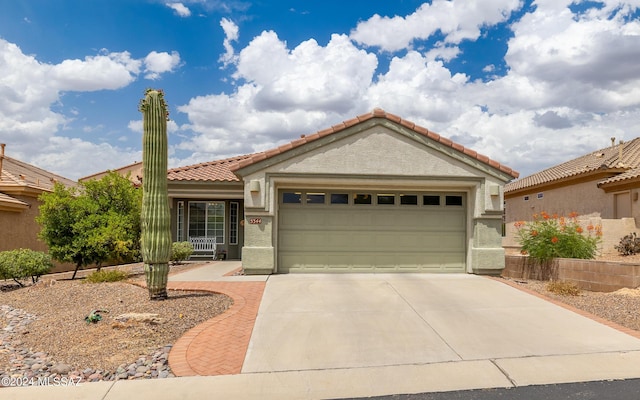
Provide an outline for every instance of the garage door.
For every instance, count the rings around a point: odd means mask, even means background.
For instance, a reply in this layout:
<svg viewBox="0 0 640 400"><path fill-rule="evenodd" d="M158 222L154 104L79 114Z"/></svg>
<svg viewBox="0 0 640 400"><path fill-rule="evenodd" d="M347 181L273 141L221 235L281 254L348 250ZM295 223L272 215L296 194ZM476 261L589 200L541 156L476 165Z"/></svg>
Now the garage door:
<svg viewBox="0 0 640 400"><path fill-rule="evenodd" d="M278 273L293 272L465 272L466 247L465 196L461 193L349 192L313 190L281 190L279 194L278 243Z"/></svg>

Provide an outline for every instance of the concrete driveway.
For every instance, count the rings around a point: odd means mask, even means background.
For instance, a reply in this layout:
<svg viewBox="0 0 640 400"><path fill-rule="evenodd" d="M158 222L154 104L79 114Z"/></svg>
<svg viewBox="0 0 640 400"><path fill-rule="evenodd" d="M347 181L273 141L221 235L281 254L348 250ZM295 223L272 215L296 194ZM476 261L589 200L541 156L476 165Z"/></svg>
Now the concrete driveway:
<svg viewBox="0 0 640 400"><path fill-rule="evenodd" d="M352 274L294 275L269 276L242 371L250 373L431 365L436 363L466 365L481 369L491 369L515 385L597 379L611 379L612 371L625 370L633 376L640 376L640 340L494 280L473 275L381 274L374 275Z"/></svg>

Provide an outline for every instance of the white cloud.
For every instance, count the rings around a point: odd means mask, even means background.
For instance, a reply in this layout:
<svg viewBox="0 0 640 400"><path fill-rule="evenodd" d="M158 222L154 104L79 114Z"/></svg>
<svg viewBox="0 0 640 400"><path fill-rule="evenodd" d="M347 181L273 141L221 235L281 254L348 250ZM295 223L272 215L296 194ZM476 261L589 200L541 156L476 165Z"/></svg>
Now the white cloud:
<svg viewBox="0 0 640 400"><path fill-rule="evenodd" d="M461 0L433 0L432 4L426 3L422 4L415 12L407 16L397 16L391 17L375 15L367 20L360 22L350 35L353 40L364 45L380 47L382 50L392 52L404 49L411 48L414 41L427 39L438 32L444 35L446 43L458 44L463 40L476 40L480 35L480 28L485 25L492 25L507 20L510 14L522 6L520 0L488 0L480 2Z"/></svg>
<svg viewBox="0 0 640 400"><path fill-rule="evenodd" d="M62 176L73 180L109 169L115 169L141 159L141 151L129 148L117 148L107 143L94 143L80 139L55 136L42 142L42 147L35 152L33 144L25 145L7 146L6 152L14 158L22 160Z"/></svg>
<svg viewBox="0 0 640 400"><path fill-rule="evenodd" d="M152 51L144 58L145 72L145 78L153 80L158 79L162 73L173 72L180 64L180 56L178 52L174 51L170 53Z"/></svg>
<svg viewBox="0 0 640 400"><path fill-rule="evenodd" d="M128 52L123 52L94 56L89 56L82 60L75 59L71 60L65 60L58 64L52 66L49 75L52 81L54 87L61 91L91 91L109 89L113 90L126 86L135 80L135 75L139 72L141 61L132 59Z"/></svg>
<svg viewBox="0 0 640 400"><path fill-rule="evenodd" d="M469 106L463 99L458 99L457 95L463 90L468 77L462 74L453 74L439 61L431 61L414 51L410 51L403 57L394 57L391 62L387 73L379 77L378 82L372 85L367 92L368 108L379 106L391 112L398 113L402 112L405 117L412 116L428 126L448 122L461 113Z"/></svg>
<svg viewBox="0 0 640 400"><path fill-rule="evenodd" d="M181 17L188 17L192 14L191 13L190 9L183 4L181 3L166 3L165 5L170 8L173 9L176 14Z"/></svg>
<svg viewBox="0 0 640 400"><path fill-rule="evenodd" d="M249 45L240 52L235 79L241 78L256 86L256 92L252 102L256 110L288 111L299 109L344 113L360 106L361 99L372 79L377 63L375 55L356 48L346 35L332 35L326 47L319 46L315 40L311 39L301 43L296 48L289 50L284 42L280 41L274 32L265 32L253 39Z"/></svg>
<svg viewBox="0 0 640 400"><path fill-rule="evenodd" d="M225 38L223 42L223 45L225 49L225 53L221 55L219 61L223 63L223 68L226 68L228 65L236 62L237 58L231 42L238 40L239 34L239 29L237 25L232 21L226 18L222 18L220 22L220 26L222 27L225 34Z"/></svg>

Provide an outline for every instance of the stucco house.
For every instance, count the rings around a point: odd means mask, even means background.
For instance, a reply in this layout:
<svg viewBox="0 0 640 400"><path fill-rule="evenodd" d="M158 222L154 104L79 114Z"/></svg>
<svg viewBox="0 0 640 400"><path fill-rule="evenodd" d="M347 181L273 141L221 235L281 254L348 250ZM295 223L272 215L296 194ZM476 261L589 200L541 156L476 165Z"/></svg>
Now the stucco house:
<svg viewBox="0 0 640 400"><path fill-rule="evenodd" d="M411 122L379 109L371 112L265 152L172 169L168 174L174 240L187 240L191 237L215 236L219 249L226 250L228 258L241 259L246 274L265 274L295 272L446 272L500 274L505 261L502 245L503 186L519 174L508 167Z"/></svg>
<svg viewBox="0 0 640 400"><path fill-rule="evenodd" d="M640 220L640 204L638 200L640 189L640 137L624 143L615 144L612 140L612 145L512 182L505 185L505 217L506 227L505 248L516 248L514 223L518 221L530 221L533 215L544 211L550 214L566 216L573 212L577 213L584 224L601 224L603 231L602 254L615 253L614 247L624 235L637 231L637 224Z"/></svg>
<svg viewBox="0 0 640 400"><path fill-rule="evenodd" d="M78 186L76 182L23 162L5 155L5 145L0 143L0 251L10 250L20 248L27 248L39 251L47 251L47 246L37 238L40 231L40 225L34 220L38 214L41 203L37 198L43 193L52 191L55 183L58 182L68 187Z"/></svg>

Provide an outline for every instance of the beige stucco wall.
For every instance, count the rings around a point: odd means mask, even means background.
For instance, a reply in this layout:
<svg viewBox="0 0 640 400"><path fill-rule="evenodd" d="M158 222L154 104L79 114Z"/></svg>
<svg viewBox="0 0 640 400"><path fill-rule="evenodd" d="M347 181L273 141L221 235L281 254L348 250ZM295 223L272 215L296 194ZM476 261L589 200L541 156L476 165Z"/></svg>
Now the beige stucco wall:
<svg viewBox="0 0 640 400"><path fill-rule="evenodd" d="M533 215L544 211L550 214L557 214L561 216L567 216L574 211L581 215L594 214L602 218L609 219L613 218L613 200L612 195L606 193L597 187L598 179L555 189L534 191L519 194L515 197L506 198L505 213L506 222L523 221L530 221ZM538 193L543 193L543 198L537 199ZM529 196L529 200L525 201L524 196Z"/></svg>
<svg viewBox="0 0 640 400"><path fill-rule="evenodd" d="M48 252L48 248L45 243L38 239L38 234L41 228L35 219L39 212L40 201L33 197L16 195L11 196L29 204L31 207L20 212L16 212L0 211L0 251L13 250L13 249L26 248L37 251ZM69 263L61 263L54 260L53 262L54 266L51 272L60 272L73 270L75 266Z"/></svg>
<svg viewBox="0 0 640 400"><path fill-rule="evenodd" d="M40 230L40 225L34 220L39 213L39 207L41 202L35 198L18 195L11 196L31 205L29 208L19 212L0 211L0 251L11 250L21 248L27 248L39 251L47 251L47 246L37 238L38 233Z"/></svg>
<svg viewBox="0 0 640 400"><path fill-rule="evenodd" d="M489 273L498 274L504 266L504 253L501 236L503 186L508 177L482 163L450 148L403 128L390 128L385 125L375 125L369 129L353 133L348 130L289 151L284 155L267 160L266 166L260 170L240 170L245 184L245 221L261 217L264 227L245 225L245 246L243 250L243 266L246 273L277 272L277 252L278 190L284 188L356 188L423 191L428 190L465 192L467 200L468 241L467 260L468 272ZM260 191L251 191L252 181L258 182Z"/></svg>

